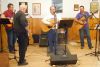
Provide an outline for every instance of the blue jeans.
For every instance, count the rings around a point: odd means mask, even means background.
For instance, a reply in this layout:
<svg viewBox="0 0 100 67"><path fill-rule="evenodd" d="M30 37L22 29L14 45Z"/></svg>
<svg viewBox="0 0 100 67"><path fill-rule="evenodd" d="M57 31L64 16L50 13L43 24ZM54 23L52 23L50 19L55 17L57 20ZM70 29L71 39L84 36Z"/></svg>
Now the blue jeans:
<svg viewBox="0 0 100 67"><path fill-rule="evenodd" d="M52 53L56 53L56 49L57 41L57 34L55 30L53 29L51 29L48 33L47 38L48 36L48 47L50 52Z"/></svg>
<svg viewBox="0 0 100 67"><path fill-rule="evenodd" d="M88 26L86 27L84 27L79 30L80 34L80 38L81 46L85 47L84 46L84 32L86 35L87 40L88 44L88 47L91 48L92 47L90 35L89 28Z"/></svg>
<svg viewBox="0 0 100 67"><path fill-rule="evenodd" d="M8 45L9 51L14 51L15 49L16 36L16 34L15 34L13 29L9 29L11 30L6 30L8 39Z"/></svg>

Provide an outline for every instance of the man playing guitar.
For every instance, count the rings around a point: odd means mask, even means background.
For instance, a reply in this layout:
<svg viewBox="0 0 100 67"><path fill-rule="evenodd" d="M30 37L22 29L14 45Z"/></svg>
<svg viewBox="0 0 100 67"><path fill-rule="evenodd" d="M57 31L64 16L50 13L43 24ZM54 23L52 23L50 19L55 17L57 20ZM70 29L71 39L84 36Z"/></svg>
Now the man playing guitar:
<svg viewBox="0 0 100 67"><path fill-rule="evenodd" d="M79 26L77 27L81 28L79 30L80 35L81 49L85 48L84 47L84 32L86 35L89 49L93 48L92 47L90 35L89 29L88 20L89 16L90 16L88 12L84 11L84 6L80 6L80 11L76 16L75 21Z"/></svg>
<svg viewBox="0 0 100 67"><path fill-rule="evenodd" d="M50 9L50 14L42 20L42 21L44 25L41 26L43 32L48 32L47 39L48 37L48 43L49 51L50 53L54 53L56 50L56 41L57 43L56 38L57 34L56 36L56 30L54 29L57 29L58 16L56 14L56 7L55 6L51 6Z"/></svg>

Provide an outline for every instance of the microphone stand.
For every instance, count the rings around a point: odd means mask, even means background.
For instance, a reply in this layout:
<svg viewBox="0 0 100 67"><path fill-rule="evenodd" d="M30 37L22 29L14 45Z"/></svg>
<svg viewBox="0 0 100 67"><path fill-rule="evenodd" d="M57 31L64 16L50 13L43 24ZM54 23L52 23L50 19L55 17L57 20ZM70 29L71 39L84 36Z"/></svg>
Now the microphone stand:
<svg viewBox="0 0 100 67"><path fill-rule="evenodd" d="M100 30L98 28L100 24L100 21L97 20L99 22L99 24L97 24L97 26L96 26L95 30L96 30L96 41L95 42L96 42L95 44L95 51L93 53L85 54L85 55L89 55L90 54L96 53L94 55L97 56L97 59L99 60L98 54L97 54L97 42L98 42L98 36L99 36L99 41L100 41L100 34L97 33L100 32ZM98 18L94 15L94 13L92 13L92 15L94 18ZM99 42L100 43L100 42ZM99 45L100 45L100 44Z"/></svg>
<svg viewBox="0 0 100 67"><path fill-rule="evenodd" d="M57 25L57 17L55 12L54 19L55 24L56 22L54 29L55 27L56 39L56 43L54 45L54 52L55 50L54 54L56 55L57 54L57 50L58 38L57 27L58 23Z"/></svg>
<svg viewBox="0 0 100 67"><path fill-rule="evenodd" d="M99 33L99 29L98 29L100 24L100 21L97 20L99 22L99 24L97 24L97 26L96 26L96 41L95 41L96 43L95 43L95 56L97 56L98 59L99 61L98 53L97 54L98 36L100 36L100 34L98 34ZM97 18L96 16L94 16L94 14L93 15L94 17ZM100 38L99 38L100 39ZM100 40L99 41L100 41ZM99 44L100 45L100 44Z"/></svg>

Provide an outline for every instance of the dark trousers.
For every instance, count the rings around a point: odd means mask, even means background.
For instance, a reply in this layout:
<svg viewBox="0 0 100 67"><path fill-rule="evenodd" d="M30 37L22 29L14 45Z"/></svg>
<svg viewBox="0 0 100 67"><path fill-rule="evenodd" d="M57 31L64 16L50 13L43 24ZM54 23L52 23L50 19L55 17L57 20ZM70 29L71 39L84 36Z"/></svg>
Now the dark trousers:
<svg viewBox="0 0 100 67"><path fill-rule="evenodd" d="M81 46L84 46L84 34L86 34L87 41L88 43L88 47L91 48L92 47L91 40L90 36L89 27L84 27L78 31L80 31L80 38Z"/></svg>
<svg viewBox="0 0 100 67"><path fill-rule="evenodd" d="M48 36L48 47L50 52L55 53L57 44L57 37L56 30L52 29L48 32L47 38Z"/></svg>
<svg viewBox="0 0 100 67"><path fill-rule="evenodd" d="M27 49L28 41L28 36L27 32L23 33L17 33L18 40L19 48L19 61L20 63L24 62L25 58L25 54Z"/></svg>
<svg viewBox="0 0 100 67"><path fill-rule="evenodd" d="M8 45L9 51L14 51L15 47L16 37L16 35L13 29L9 29L11 30L6 30L8 39Z"/></svg>

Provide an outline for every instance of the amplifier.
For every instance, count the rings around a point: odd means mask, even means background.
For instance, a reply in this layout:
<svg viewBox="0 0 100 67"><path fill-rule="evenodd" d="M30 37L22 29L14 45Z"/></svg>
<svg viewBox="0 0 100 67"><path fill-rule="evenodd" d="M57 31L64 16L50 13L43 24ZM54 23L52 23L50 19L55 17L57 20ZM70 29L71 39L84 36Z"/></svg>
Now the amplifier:
<svg viewBox="0 0 100 67"><path fill-rule="evenodd" d="M42 47L47 47L48 46L47 37L47 33L43 33L40 35L39 42L39 46Z"/></svg>

